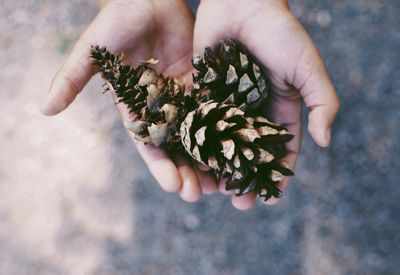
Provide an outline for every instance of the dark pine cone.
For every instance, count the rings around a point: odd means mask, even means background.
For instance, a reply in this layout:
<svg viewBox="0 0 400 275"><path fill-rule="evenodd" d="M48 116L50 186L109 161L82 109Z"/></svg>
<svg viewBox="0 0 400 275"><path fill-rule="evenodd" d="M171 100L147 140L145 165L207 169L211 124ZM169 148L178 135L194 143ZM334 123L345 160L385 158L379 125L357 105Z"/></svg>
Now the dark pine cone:
<svg viewBox="0 0 400 275"><path fill-rule="evenodd" d="M215 49L206 48L203 55L195 55L192 61L194 67L198 73L193 77L194 83L194 92L198 93L202 102L212 100L236 105L243 110L254 110L264 101L270 91L270 84L264 73L254 59L241 44L231 39L226 39L219 42Z"/></svg>
<svg viewBox="0 0 400 275"><path fill-rule="evenodd" d="M227 177L227 190L235 189L237 196L255 190L263 200L268 200L271 196L280 197L281 193L276 184L285 176L294 175L291 170L283 166L279 159L285 156L287 152L285 144L294 137L284 127L270 122L262 117L245 117L244 112L235 106L211 101L200 104L198 108L187 115L180 128L182 142L187 152L196 160L214 169L218 178Z"/></svg>
<svg viewBox="0 0 400 275"><path fill-rule="evenodd" d="M122 55L115 55L104 48L96 46L91 48L91 56L93 63L100 71L103 77L107 82L105 85L106 90L113 90L121 103L125 103L129 109L130 113L134 114L133 122L127 123L127 128L133 132L137 139L147 143L151 143L159 147L169 146L180 141L179 136L178 129L187 112L195 107L195 105L190 98L184 95L185 87L177 82L174 78L165 76L158 73L147 65L154 63L153 61L144 62L135 68L129 65L122 64Z"/></svg>

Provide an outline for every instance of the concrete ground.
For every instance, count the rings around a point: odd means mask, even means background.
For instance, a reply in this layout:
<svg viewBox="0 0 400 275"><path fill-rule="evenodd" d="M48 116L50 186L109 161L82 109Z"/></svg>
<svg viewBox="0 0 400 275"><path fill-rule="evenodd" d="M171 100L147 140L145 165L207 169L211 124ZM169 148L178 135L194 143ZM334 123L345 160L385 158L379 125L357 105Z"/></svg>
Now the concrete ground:
<svg viewBox="0 0 400 275"><path fill-rule="evenodd" d="M231 207L229 198L221 195L209 196L194 204L186 204L175 194L164 193L149 174L124 132L110 98L100 93L101 80L97 77L91 82L72 107L57 117L47 118L38 113L37 104L46 91L54 74L79 35L97 13L96 0L49 1L37 0L11 1L0 0L0 81L1 85L0 118L0 274L253 274L399 274L398 263L400 256L400 146L399 142L400 100L400 6L396 0L313 1L290 0L293 11L301 20L317 44L326 61L342 102L342 107L334 130L332 146L327 149L318 148L305 130L301 157L294 178L280 203L273 207L258 205L248 212L240 212Z"/></svg>

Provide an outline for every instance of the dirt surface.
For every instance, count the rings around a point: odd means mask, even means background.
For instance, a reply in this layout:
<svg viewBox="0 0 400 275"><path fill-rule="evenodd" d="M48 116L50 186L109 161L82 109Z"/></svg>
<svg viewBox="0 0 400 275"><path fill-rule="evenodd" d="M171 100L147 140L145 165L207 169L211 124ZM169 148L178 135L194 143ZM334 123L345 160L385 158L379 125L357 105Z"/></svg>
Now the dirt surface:
<svg viewBox="0 0 400 275"><path fill-rule="evenodd" d="M206 197L196 204L186 204L175 194L164 193L149 174L125 133L110 98L100 93L101 80L97 77L89 84L70 109L56 117L46 118L39 113L37 104L46 92L52 77L82 31L97 13L96 1L77 0L65 1L2 1L0 12L0 80L1 85L0 118L0 274L272 274L398 274L398 260L400 256L400 190L399 186L400 158L399 131L400 111L400 31L400 6L396 0L312 1L291 1L293 11L306 26L325 59L341 99L342 107L334 130L332 147L322 150L313 143L305 128L301 157L294 178L280 203L273 207L258 205L248 212L239 212L230 205L230 199L219 194Z"/></svg>

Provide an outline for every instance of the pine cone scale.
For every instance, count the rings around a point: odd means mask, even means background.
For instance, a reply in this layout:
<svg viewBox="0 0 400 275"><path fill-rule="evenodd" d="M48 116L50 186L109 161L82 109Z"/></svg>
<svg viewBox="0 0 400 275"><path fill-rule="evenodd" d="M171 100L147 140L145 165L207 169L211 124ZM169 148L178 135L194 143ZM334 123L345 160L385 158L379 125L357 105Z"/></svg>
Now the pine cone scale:
<svg viewBox="0 0 400 275"><path fill-rule="evenodd" d="M130 112L134 114L135 119L138 123L129 124L127 128L133 132L136 138L147 143L151 143L158 147L170 146L177 143L180 139L177 130L182 120L188 111L184 104L188 101L184 99L184 93L185 87L176 83L173 78L165 77L148 66L156 62L152 60L144 62L136 68L122 63L122 55L115 55L109 52L104 48L97 47L92 47L91 54L93 64L101 71L102 75L108 82L107 89L112 90L116 94L118 102L122 102L126 104Z"/></svg>
<svg viewBox="0 0 400 275"><path fill-rule="evenodd" d="M269 91L266 75L262 72L260 68L248 54L246 49L234 41L228 39L219 43L215 50L208 48L205 49L203 56L195 55L193 59L193 65L197 72L194 76L194 90L200 94L203 102L213 99L221 102L230 103L240 107L244 110L248 109L255 110L267 98Z"/></svg>
<svg viewBox="0 0 400 275"><path fill-rule="evenodd" d="M235 189L238 196L256 189L265 200L271 196L279 196L278 188L269 186L277 184L283 176L292 172L280 164L276 157L284 147L279 147L286 141L280 137L288 134L282 127L274 128L274 125L256 117L244 117L244 112L233 105L227 105L210 101L201 104L197 109L189 113L181 125L182 141L186 150L194 159L215 169L218 178L228 177L227 188ZM263 141L270 136L274 137L279 146L263 145ZM264 178L258 175L263 172Z"/></svg>

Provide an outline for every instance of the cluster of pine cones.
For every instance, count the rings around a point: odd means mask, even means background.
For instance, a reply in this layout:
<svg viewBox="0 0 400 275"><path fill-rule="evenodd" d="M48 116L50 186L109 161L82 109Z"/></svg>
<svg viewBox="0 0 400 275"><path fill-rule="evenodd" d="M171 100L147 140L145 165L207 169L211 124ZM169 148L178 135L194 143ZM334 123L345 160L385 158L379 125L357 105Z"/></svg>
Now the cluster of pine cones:
<svg viewBox="0 0 400 275"><path fill-rule="evenodd" d="M271 86L267 77L245 47L238 42L230 39L224 39L214 48L206 48L203 55L195 55L192 60L193 66L197 72L193 77L193 87L188 90L175 78L162 75L150 67L154 60L143 62L135 68L122 62L122 54L116 55L98 46L91 47L91 56L93 63L106 81L104 89L113 91L120 102L124 102L135 119L126 125L138 140L169 150L180 150L199 162L212 168L217 179L227 178L226 190L235 190L236 195L242 195L255 190L264 201L272 197L280 197L282 193L276 184L286 176L293 175L292 171L279 160L288 153L285 144L294 137L281 125L271 122L261 115L261 105L271 92Z"/></svg>

